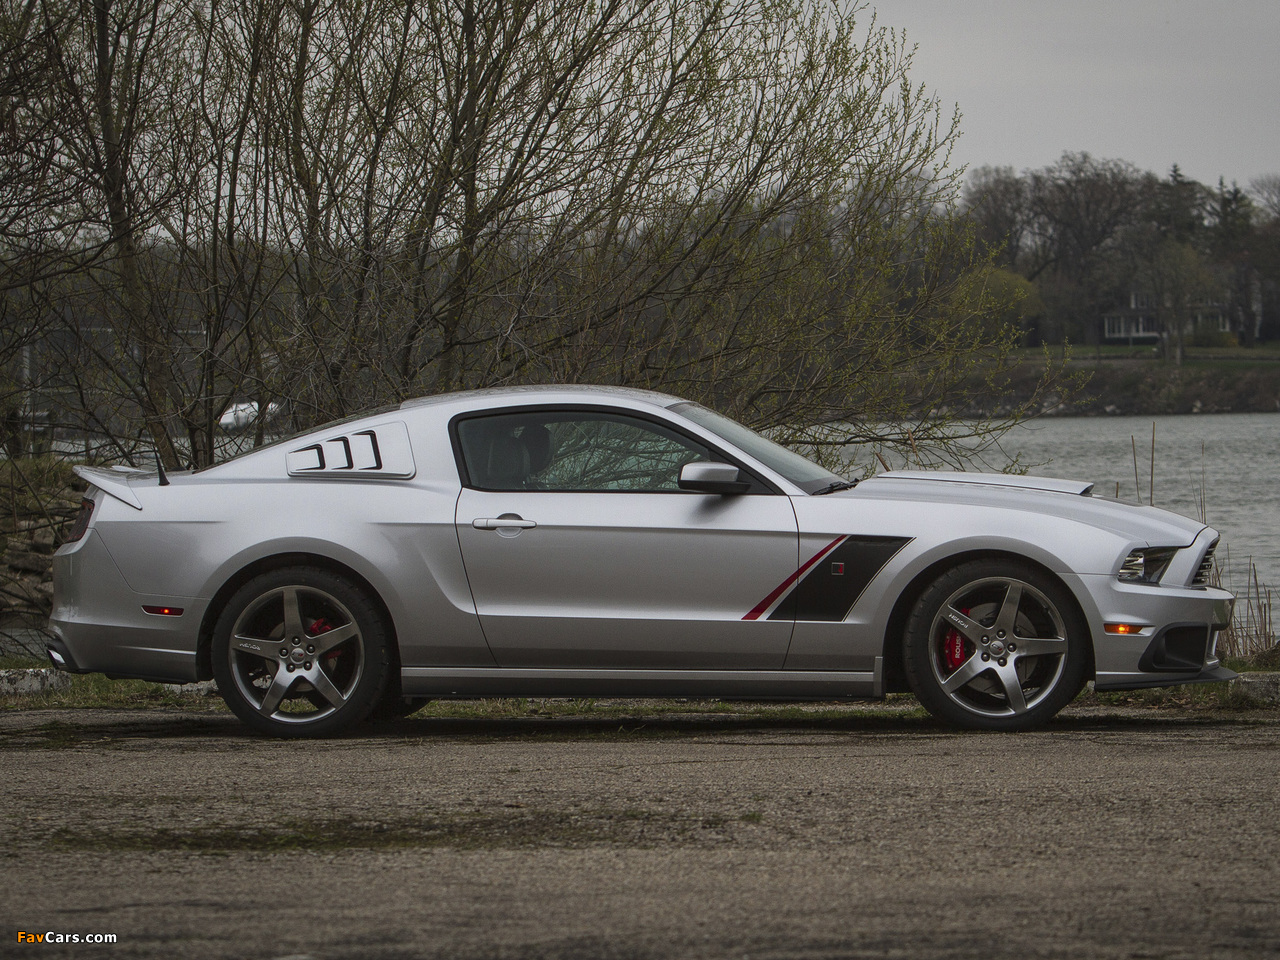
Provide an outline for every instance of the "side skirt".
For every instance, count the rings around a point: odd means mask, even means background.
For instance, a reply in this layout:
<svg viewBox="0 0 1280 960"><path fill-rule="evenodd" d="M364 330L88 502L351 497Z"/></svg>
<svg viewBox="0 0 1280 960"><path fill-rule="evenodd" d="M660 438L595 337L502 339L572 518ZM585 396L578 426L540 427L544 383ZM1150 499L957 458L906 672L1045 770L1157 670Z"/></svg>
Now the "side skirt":
<svg viewBox="0 0 1280 960"><path fill-rule="evenodd" d="M1147 673L1099 673L1095 681L1095 689L1099 691L1117 691L1225 681L1234 680L1239 674L1219 664L1195 674L1166 674L1162 675Z"/></svg>
<svg viewBox="0 0 1280 960"><path fill-rule="evenodd" d="M873 672L560 669L457 667L406 667L401 670L402 692L407 697L484 697L509 696L578 697L700 697L734 699L819 700L881 698L884 694L882 658L876 657Z"/></svg>

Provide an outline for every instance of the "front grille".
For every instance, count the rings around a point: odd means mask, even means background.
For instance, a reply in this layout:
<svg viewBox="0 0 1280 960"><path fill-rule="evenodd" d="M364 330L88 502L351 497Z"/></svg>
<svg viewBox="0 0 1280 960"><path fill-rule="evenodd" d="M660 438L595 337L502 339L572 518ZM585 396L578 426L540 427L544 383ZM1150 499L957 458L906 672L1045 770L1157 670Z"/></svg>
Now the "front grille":
<svg viewBox="0 0 1280 960"><path fill-rule="evenodd" d="M1192 581L1192 586L1208 586L1211 582L1213 571L1213 564L1215 551L1219 540L1215 540L1209 547Z"/></svg>

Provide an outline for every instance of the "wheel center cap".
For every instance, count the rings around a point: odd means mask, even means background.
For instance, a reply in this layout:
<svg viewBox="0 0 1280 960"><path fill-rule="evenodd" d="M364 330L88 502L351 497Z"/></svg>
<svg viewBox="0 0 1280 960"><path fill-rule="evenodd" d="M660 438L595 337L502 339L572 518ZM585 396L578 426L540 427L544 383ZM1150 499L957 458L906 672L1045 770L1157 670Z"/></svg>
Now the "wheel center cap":
<svg viewBox="0 0 1280 960"><path fill-rule="evenodd" d="M1004 655L1006 651L1006 644L999 640L994 640L990 642L989 650L990 654L995 657L999 657Z"/></svg>
<svg viewBox="0 0 1280 960"><path fill-rule="evenodd" d="M290 659L293 663L298 664L302 663L306 658L305 652L300 647L292 650L290 654Z"/></svg>

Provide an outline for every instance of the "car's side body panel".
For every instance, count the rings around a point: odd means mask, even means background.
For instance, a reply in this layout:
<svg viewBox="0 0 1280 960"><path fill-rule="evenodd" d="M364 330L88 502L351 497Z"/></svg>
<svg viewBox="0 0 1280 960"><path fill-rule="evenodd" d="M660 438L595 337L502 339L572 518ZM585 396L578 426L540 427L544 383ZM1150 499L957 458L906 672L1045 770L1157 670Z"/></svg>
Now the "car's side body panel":
<svg viewBox="0 0 1280 960"><path fill-rule="evenodd" d="M199 650L230 591L265 564L314 565L348 570L369 587L390 617L407 695L691 695L782 697L872 696L883 692L883 665L902 642L900 601L907 603L940 572L973 557L1012 557L1065 585L1085 622L1099 686L1123 687L1219 677L1211 636L1230 617L1231 596L1194 580L1217 534L1205 525L1158 510L1087 496L1087 483L941 474L881 475L846 491L819 496L671 409L677 398L635 391L588 388L518 389L430 398L268 447L201 473L172 475L164 487L153 477L89 470L96 507L87 535L55 556L54 646L70 668L184 682L201 674ZM751 494L492 488L470 482L450 425L466 418L556 408L655 422L752 475ZM1124 583L1117 576L1129 551L1149 547L1180 548L1160 583ZM1197 630L1207 637L1201 662L1182 664L1177 651L1195 648ZM1122 636L1107 631L1117 622L1135 627ZM158 616L143 607L182 611Z"/></svg>
<svg viewBox="0 0 1280 960"><path fill-rule="evenodd" d="M204 605L245 570L277 557L315 558L351 569L374 588L392 616L404 665L494 665L478 623L453 524L458 481L404 483L331 481L318 478L292 481L246 480L231 484L208 484L177 476L168 488L134 485L144 507L140 512L106 499L92 531L106 554L128 558L130 596L119 590L93 590L93 603L84 602L74 567L88 540L64 548L55 560L55 579L60 585L52 625L71 638L110 621L155 630L154 619L141 614L142 602L184 607L182 617L165 619L165 633L184 666L178 674L158 674L148 662L145 675L177 681L195 679L195 656ZM145 602L136 586L149 585ZM113 672L132 672L121 665Z"/></svg>
<svg viewBox="0 0 1280 960"><path fill-rule="evenodd" d="M1119 538L1112 544L1105 543L1107 535L1082 528L1076 521L1025 511L1010 510L989 503L958 510L952 502L912 499L909 504L895 496L877 496L877 482L868 482L850 491L823 497L796 497L794 503L801 530L802 556L811 556L835 536L846 535L854 541L870 541L868 552L874 552L877 539L904 541L903 547L884 558L871 581L851 597L850 609L840 623L798 619L787 666L792 669L867 669L873 658L883 655L895 600L929 569L959 557L982 554L1002 554L1029 559L1058 575L1071 569L1070 563L1045 544L1076 544L1093 537L1092 553L1110 559L1120 548ZM925 488L938 495L943 492L935 486ZM1083 558L1086 563L1101 562L1093 558ZM885 493L898 493L884 484Z"/></svg>
<svg viewBox="0 0 1280 960"><path fill-rule="evenodd" d="M77 672L99 672L173 682L187 682L197 678L196 645L190 623L198 623L209 601L199 596L141 593L130 588L97 529L93 529L73 549L61 548L53 563L57 588L51 623L56 635L67 645L61 652L65 659L63 666ZM161 616L146 613L145 606L177 608L182 616Z"/></svg>
<svg viewBox="0 0 1280 960"><path fill-rule="evenodd" d="M782 670L792 629L790 620L745 619L747 612L797 568L796 520L789 499L779 495L729 497L694 493L561 493L549 491L489 492L464 489L458 504L458 534L480 619L499 666L508 667ZM534 528L477 529L475 521L512 515L537 524Z"/></svg>

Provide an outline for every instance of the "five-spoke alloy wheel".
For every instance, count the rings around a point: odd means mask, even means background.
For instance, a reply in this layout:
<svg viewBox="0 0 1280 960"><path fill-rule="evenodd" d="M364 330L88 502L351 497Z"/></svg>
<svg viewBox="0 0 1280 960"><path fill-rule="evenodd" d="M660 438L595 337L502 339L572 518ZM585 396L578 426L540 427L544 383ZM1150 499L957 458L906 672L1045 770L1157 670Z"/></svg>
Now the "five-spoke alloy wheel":
<svg viewBox="0 0 1280 960"><path fill-rule="evenodd" d="M1048 720L1077 695L1083 685L1087 668L1087 629L1072 598L1057 581L1029 564L1003 560L982 560L960 564L940 576L922 593L907 623L904 657L909 683L923 705L936 716L962 726L1003 730L1025 729Z"/></svg>
<svg viewBox="0 0 1280 960"><path fill-rule="evenodd" d="M215 627L212 650L214 673L220 691L234 714L259 732L285 737L330 736L367 717L385 688L389 670L389 633L379 609L361 589L341 576L313 567L290 567L264 573L247 582L230 598Z"/></svg>

